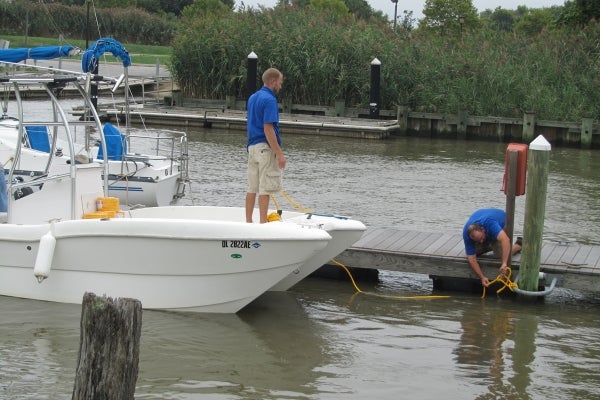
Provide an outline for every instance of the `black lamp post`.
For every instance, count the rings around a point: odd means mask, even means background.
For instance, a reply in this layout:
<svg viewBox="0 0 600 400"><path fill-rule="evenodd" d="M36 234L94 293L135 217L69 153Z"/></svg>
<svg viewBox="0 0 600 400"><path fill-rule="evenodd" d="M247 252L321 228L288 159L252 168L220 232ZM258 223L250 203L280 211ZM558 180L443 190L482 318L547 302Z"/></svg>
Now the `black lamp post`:
<svg viewBox="0 0 600 400"><path fill-rule="evenodd" d="M394 22L393 27L394 31L396 30L397 18L397 6L398 0L391 0L392 3L394 3Z"/></svg>
<svg viewBox="0 0 600 400"><path fill-rule="evenodd" d="M462 39L463 29L463 25L465 21L464 16L460 15L462 16L459 16L460 32L461 37Z"/></svg>

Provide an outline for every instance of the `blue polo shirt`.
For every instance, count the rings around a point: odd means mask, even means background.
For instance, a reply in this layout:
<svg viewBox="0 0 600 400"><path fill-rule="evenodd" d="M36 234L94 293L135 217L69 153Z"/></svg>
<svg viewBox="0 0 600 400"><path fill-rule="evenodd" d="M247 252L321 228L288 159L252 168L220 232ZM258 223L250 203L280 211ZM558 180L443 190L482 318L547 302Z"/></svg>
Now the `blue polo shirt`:
<svg viewBox="0 0 600 400"><path fill-rule="evenodd" d="M468 227L472 224L479 224L485 229L486 237L486 242L490 243L496 240L498 236L505 226L506 215L503 210L494 208L488 208L484 209L479 209L472 214L465 224L463 230L463 238L465 246L465 251L467 255L476 255L476 243L468 236Z"/></svg>
<svg viewBox="0 0 600 400"><path fill-rule="evenodd" d="M270 88L263 86L262 88L249 97L247 108L248 110L247 125L248 141L247 146L254 145L260 143L266 143L267 141L264 131L264 123L272 123L275 131L278 143L281 147L281 140L279 132L279 110L277 100L275 94Z"/></svg>

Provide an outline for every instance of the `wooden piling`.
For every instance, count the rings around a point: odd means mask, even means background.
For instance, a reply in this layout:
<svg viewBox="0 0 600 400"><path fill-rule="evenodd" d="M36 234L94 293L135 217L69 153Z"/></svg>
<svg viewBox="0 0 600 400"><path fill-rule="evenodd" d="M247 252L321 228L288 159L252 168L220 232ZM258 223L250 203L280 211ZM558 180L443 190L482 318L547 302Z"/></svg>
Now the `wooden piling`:
<svg viewBox="0 0 600 400"><path fill-rule="evenodd" d="M141 333L142 307L140 301L133 299L114 299L103 297L97 297L92 293L86 293L83 298L82 309L79 356L77 364L75 382L72 400L98 400L102 399L121 400L133 400L138 372L139 350Z"/></svg>
<svg viewBox="0 0 600 400"><path fill-rule="evenodd" d="M469 116L468 111L464 110L459 110L458 114L457 133L457 138L464 140L467 138L467 129Z"/></svg>
<svg viewBox="0 0 600 400"><path fill-rule="evenodd" d="M542 136L538 136L529 146L527 173L527 182L523 239L523 246L519 277L519 287L526 291L537 291L539 278L544 223L549 163L550 143Z"/></svg>
<svg viewBox="0 0 600 400"><path fill-rule="evenodd" d="M533 140L535 131L536 120L536 116L535 112L528 111L524 113L523 117L522 134L522 138L523 142L527 142Z"/></svg>
<svg viewBox="0 0 600 400"><path fill-rule="evenodd" d="M593 118L589 117L585 117L582 119L581 134L581 148L591 148L592 144L593 121Z"/></svg>
<svg viewBox="0 0 600 400"><path fill-rule="evenodd" d="M399 129L400 134L406 134L408 126L408 117L409 111L410 111L408 106L398 106L397 111L397 121Z"/></svg>

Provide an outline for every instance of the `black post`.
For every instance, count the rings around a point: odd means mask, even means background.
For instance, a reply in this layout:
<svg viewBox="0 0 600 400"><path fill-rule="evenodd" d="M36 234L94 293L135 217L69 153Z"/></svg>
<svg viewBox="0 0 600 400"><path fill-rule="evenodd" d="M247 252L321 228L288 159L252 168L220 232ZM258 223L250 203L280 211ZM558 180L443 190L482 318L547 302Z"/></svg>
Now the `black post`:
<svg viewBox="0 0 600 400"><path fill-rule="evenodd" d="M249 98L256 90L257 65L257 55L252 51L247 58L248 62L247 77L247 84L246 105Z"/></svg>
<svg viewBox="0 0 600 400"><path fill-rule="evenodd" d="M381 63L376 57L371 63L371 79L370 100L369 117L372 119L379 119L379 108L380 86L380 77Z"/></svg>

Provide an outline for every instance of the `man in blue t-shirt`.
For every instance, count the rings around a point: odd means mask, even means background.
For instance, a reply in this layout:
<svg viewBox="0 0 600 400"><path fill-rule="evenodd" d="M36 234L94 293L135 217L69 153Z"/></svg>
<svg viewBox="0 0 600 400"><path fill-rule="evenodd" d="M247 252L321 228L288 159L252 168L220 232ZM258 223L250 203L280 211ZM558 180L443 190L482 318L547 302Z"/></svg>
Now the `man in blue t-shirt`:
<svg viewBox="0 0 600 400"><path fill-rule="evenodd" d="M275 68L269 68L262 74L263 87L248 98L247 111L247 133L248 139L247 143L248 159L248 187L245 204L246 216L246 222L251 223L257 194L258 200L260 223L266 223L269 200L270 195L282 190L282 172L286 164L286 159L281 148L281 139L279 131L279 109L276 95L281 89L283 82L283 74Z"/></svg>
<svg viewBox="0 0 600 400"><path fill-rule="evenodd" d="M510 247L510 239L504 230L506 215L503 210L492 208L476 210L466 222L463 229L463 238L468 262L471 268L480 279L483 286L489 286L489 279L484 275L480 266L477 260L477 256L485 253L494 250L495 255L499 255L502 263L500 269L500 273L505 274L509 263ZM518 253L521 249L521 241L518 239L512 249L512 254Z"/></svg>

